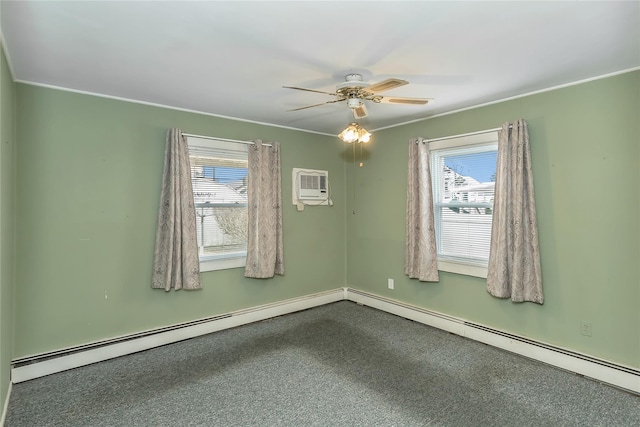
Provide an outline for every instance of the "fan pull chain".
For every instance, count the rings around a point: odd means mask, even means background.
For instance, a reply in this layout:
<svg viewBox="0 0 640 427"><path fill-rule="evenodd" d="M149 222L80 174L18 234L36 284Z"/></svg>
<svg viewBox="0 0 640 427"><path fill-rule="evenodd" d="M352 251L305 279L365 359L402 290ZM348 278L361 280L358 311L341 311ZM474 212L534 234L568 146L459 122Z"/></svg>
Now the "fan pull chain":
<svg viewBox="0 0 640 427"><path fill-rule="evenodd" d="M356 149L355 144L352 144L353 148L353 159L354 169L353 190L353 210L352 214L355 215L356 213L355 206L356 208L356 178L357 174L356 161Z"/></svg>

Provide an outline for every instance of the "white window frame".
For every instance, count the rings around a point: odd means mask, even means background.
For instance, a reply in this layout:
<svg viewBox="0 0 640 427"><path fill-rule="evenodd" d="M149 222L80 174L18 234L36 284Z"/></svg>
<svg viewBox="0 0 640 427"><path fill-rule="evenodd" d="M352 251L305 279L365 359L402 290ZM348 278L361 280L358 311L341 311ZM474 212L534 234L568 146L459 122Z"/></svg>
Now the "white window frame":
<svg viewBox="0 0 640 427"><path fill-rule="evenodd" d="M204 154L214 152L221 153L222 155L227 154L229 158L238 159L246 159L248 155L248 145L246 144L214 139L193 137L189 136L187 142L189 149L189 155L201 153ZM246 267L246 250L235 253L228 253L216 255L210 255L200 256L200 272Z"/></svg>
<svg viewBox="0 0 640 427"><path fill-rule="evenodd" d="M498 138L497 130L473 135L458 136L431 141L429 143L431 162L432 183L434 198L434 219L435 223L438 252L438 270L448 272L484 278L487 278L487 266L488 262L484 262L476 260L451 259L440 255L440 243L439 239L440 219L440 215L439 211L436 207L437 194L435 174L439 172L436 167L438 150L450 150L458 148L463 149L478 149L482 150L486 147L491 147L497 150Z"/></svg>

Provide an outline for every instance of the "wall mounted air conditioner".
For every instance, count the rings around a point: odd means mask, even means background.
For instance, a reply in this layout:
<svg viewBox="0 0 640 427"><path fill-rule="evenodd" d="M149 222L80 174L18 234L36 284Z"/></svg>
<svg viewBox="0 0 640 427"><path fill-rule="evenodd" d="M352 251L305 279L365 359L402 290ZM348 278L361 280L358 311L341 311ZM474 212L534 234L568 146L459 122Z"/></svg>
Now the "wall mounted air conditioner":
<svg viewBox="0 0 640 427"><path fill-rule="evenodd" d="M304 204L313 205L328 204L329 196L329 192L328 171L308 169L294 168L292 174L292 201L294 205Z"/></svg>

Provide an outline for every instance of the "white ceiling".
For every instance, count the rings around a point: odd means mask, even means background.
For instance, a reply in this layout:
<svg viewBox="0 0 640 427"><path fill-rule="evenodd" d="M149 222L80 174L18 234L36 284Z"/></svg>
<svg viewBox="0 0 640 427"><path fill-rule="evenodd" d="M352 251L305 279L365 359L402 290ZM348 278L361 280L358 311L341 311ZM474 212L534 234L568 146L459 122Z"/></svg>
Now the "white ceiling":
<svg viewBox="0 0 640 427"><path fill-rule="evenodd" d="M369 114L361 123L372 130L625 70L640 67L640 1L470 2L377 2L363 1L231 2L221 1L126 2L1 1L0 8L3 41L15 81L60 87L322 133L335 134L354 118L344 102L292 112L286 110L332 100L328 95L281 88L287 85L332 92L350 71L362 73L366 81L377 82L393 76L408 80L409 84L385 93L399 96L436 99L424 107L367 103Z"/></svg>

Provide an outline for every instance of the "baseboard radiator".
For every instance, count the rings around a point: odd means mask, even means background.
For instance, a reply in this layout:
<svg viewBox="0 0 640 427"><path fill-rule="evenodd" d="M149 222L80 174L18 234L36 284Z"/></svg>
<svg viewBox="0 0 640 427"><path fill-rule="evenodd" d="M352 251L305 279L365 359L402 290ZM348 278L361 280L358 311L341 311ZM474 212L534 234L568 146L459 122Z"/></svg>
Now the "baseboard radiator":
<svg viewBox="0 0 640 427"><path fill-rule="evenodd" d="M611 362L584 354L512 334L468 321L425 309L377 295L353 289L347 287L347 299L368 306L375 308L421 323L431 326L502 349L512 352L525 357L557 367L636 394L640 394L640 370Z"/></svg>
<svg viewBox="0 0 640 427"><path fill-rule="evenodd" d="M640 370L625 366L502 331L454 317L374 294L350 288L342 288L254 307L220 315L102 341L12 360L11 383L17 383L74 368L176 342L202 335L291 313L342 300L347 300L409 319L527 357L640 395Z"/></svg>
<svg viewBox="0 0 640 427"><path fill-rule="evenodd" d="M193 321L87 344L12 360L11 379L13 384L86 365L192 338L214 332L268 319L345 299L345 288L333 290L249 308Z"/></svg>

